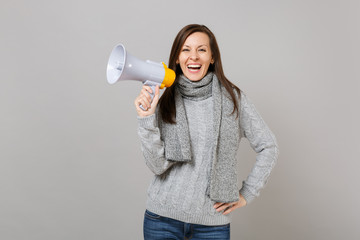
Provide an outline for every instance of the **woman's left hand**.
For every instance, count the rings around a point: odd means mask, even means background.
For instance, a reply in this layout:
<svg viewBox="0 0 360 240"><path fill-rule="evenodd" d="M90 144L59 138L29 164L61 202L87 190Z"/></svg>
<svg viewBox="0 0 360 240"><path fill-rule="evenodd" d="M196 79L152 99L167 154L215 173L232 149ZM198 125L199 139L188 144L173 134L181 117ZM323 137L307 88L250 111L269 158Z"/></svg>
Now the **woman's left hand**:
<svg viewBox="0 0 360 240"><path fill-rule="evenodd" d="M240 208L246 205L247 203L244 197L240 194L239 195L239 201L235 202L228 203L224 203L218 202L213 205L217 212L218 212L225 211L221 214L226 215L238 208Z"/></svg>

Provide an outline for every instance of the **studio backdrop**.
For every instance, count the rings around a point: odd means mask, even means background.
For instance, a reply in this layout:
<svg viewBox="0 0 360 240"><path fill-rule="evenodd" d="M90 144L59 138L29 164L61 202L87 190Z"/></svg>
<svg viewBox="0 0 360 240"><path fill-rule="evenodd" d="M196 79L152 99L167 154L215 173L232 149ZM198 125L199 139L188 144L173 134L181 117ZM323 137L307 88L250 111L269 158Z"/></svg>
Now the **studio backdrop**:
<svg viewBox="0 0 360 240"><path fill-rule="evenodd" d="M134 100L141 90L141 82L123 81L110 86L106 78L106 66L112 48L122 42L131 54L141 59L167 63L173 39L183 26L193 23L205 24L214 32L221 50L225 75L247 94L276 136L280 147L280 156L267 184L258 198L246 207L236 210L232 216L231 233L232 239L247 240L360 239L359 181L360 157L359 125L360 7L359 1L303 0L174 1L88 1L2 0L0 13L0 239L13 240L89 240L142 239L142 226L147 187L153 176L145 163L140 149ZM238 152L238 168L239 182L247 177L256 156L245 139Z"/></svg>

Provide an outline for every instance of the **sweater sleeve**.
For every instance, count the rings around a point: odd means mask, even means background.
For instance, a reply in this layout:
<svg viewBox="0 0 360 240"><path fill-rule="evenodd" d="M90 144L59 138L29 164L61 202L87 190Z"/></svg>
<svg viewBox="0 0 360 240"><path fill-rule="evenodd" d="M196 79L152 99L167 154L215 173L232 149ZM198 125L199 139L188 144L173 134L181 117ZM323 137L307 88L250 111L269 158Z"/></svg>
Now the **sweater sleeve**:
<svg viewBox="0 0 360 240"><path fill-rule="evenodd" d="M240 110L240 123L243 137L247 138L252 148L256 153L256 161L250 173L245 181L244 180L240 192L249 204L253 199L259 195L259 191L264 187L277 160L279 151L276 139L274 135L259 114L253 105L243 92L241 93Z"/></svg>
<svg viewBox="0 0 360 240"><path fill-rule="evenodd" d="M167 160L165 158L164 144L160 137L160 131L157 125L156 116L155 114L145 117L137 117L138 121L138 134L140 138L141 144L141 149L147 165L154 174L159 175L163 173L175 163Z"/></svg>

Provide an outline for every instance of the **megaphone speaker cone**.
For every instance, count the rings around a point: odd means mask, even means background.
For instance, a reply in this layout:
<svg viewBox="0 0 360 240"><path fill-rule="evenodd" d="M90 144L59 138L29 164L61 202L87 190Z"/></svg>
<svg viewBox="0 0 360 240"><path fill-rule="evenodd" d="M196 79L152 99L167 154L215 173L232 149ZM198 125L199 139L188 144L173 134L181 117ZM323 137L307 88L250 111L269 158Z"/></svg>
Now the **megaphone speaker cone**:
<svg viewBox="0 0 360 240"><path fill-rule="evenodd" d="M126 56L126 52L125 48L122 44L118 44L112 51L109 58L107 68L107 79L108 83L113 84L117 82L120 78L123 72L125 66Z"/></svg>

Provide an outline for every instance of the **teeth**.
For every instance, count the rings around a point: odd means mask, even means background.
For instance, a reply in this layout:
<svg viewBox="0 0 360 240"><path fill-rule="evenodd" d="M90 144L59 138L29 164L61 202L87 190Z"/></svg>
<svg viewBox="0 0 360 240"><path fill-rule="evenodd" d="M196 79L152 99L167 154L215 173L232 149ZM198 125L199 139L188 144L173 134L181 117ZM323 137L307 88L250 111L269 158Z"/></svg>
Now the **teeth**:
<svg viewBox="0 0 360 240"><path fill-rule="evenodd" d="M193 65L191 64L186 67L191 68L199 68L202 66L200 65Z"/></svg>

